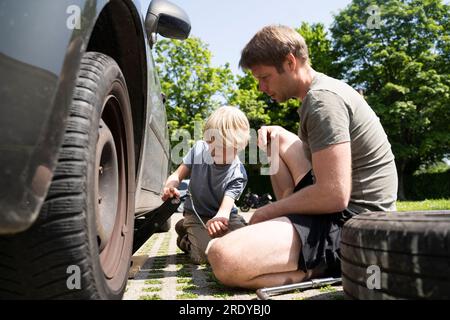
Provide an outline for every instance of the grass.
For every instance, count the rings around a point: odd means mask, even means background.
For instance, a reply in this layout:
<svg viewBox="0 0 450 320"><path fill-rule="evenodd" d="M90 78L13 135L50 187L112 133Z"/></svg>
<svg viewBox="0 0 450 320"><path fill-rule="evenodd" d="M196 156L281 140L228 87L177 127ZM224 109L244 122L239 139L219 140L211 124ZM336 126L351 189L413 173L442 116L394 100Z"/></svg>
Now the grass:
<svg viewBox="0 0 450 320"><path fill-rule="evenodd" d="M144 284L149 285L157 285L162 284L162 280L156 279L148 279L150 280L145 280Z"/></svg>
<svg viewBox="0 0 450 320"><path fill-rule="evenodd" d="M150 268L149 273L155 274L156 273L162 273L160 274L164 273L164 270L162 269L151 269Z"/></svg>
<svg viewBox="0 0 450 320"><path fill-rule="evenodd" d="M176 250L176 254L183 254L184 252L180 249L177 247Z"/></svg>
<svg viewBox="0 0 450 320"><path fill-rule="evenodd" d="M176 299L197 299L198 297L198 295L194 293L188 292L184 292L186 293L178 294L176 297Z"/></svg>
<svg viewBox="0 0 450 320"><path fill-rule="evenodd" d="M199 287L197 285L193 284L183 284L176 287L177 292L178 291L182 291L187 292L199 289Z"/></svg>
<svg viewBox="0 0 450 320"><path fill-rule="evenodd" d="M181 278L188 278L192 277L192 272L191 274L190 270L186 269L182 268L184 269L177 270L177 276Z"/></svg>
<svg viewBox="0 0 450 320"><path fill-rule="evenodd" d="M178 278L176 282L178 283L176 284L193 284L193 280L190 278Z"/></svg>
<svg viewBox="0 0 450 320"><path fill-rule="evenodd" d="M440 210L450 210L450 199L438 199L436 200L413 201L397 201L397 210L400 211L417 211Z"/></svg>
<svg viewBox="0 0 450 320"><path fill-rule="evenodd" d="M139 300L161 300L161 298L158 294L154 294L152 295L144 295L139 297Z"/></svg>
<svg viewBox="0 0 450 320"><path fill-rule="evenodd" d="M208 282L219 283L219 282L215 276L214 276L213 272L207 272L207 277L206 281Z"/></svg>
<svg viewBox="0 0 450 320"><path fill-rule="evenodd" d="M332 285L329 285L322 287L318 290L323 293L329 293L338 291L335 289L337 288L330 286Z"/></svg>
<svg viewBox="0 0 450 320"><path fill-rule="evenodd" d="M143 288L142 291L145 292L158 292L162 290L160 287L145 287L147 288Z"/></svg>
<svg viewBox="0 0 450 320"><path fill-rule="evenodd" d="M231 297L235 294L226 292L222 292L220 293L213 293L212 296L216 298L222 299L226 299Z"/></svg>

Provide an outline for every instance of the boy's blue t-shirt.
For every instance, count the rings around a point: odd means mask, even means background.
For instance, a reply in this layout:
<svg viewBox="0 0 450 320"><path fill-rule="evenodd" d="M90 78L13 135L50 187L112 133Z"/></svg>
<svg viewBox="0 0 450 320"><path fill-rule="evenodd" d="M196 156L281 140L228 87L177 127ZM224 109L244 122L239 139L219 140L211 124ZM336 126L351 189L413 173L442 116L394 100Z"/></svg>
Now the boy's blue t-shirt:
<svg viewBox="0 0 450 320"><path fill-rule="evenodd" d="M216 165L213 160L208 148L208 144L204 141L197 141L187 154L183 159L183 163L190 169L190 182L184 207L193 212L192 203L192 197L194 200L194 205L196 210L199 215L213 218L217 213L224 197L226 195L236 200L238 200L244 189L248 180L245 168L237 156L231 164L221 165ZM230 214L237 213L237 209L235 205Z"/></svg>

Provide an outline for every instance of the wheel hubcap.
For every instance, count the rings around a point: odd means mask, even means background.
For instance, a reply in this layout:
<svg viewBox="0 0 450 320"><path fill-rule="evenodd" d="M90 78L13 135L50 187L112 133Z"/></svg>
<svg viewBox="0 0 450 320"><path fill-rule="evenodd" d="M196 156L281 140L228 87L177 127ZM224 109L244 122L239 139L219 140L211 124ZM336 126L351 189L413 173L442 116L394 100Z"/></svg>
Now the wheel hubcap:
<svg viewBox="0 0 450 320"><path fill-rule="evenodd" d="M99 130L99 138L97 144L97 159L98 190L97 194L98 208L96 212L97 232L100 252L105 248L109 241L113 232L117 214L118 204L117 200L119 191L118 170L118 163L117 154L112 133L106 124L101 119Z"/></svg>

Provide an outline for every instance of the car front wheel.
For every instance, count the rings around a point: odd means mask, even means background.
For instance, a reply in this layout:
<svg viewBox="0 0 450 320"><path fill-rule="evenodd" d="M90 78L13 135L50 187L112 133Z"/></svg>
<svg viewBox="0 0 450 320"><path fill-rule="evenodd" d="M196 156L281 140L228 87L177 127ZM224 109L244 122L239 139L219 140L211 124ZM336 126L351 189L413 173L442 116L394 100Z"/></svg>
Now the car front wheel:
<svg viewBox="0 0 450 320"><path fill-rule="evenodd" d="M27 231L11 236L0 237L0 298L25 299L120 299L125 289L132 250L134 223L134 152L131 108L126 83L119 66L112 58L100 53L88 52L83 57L70 109L63 144L60 150L58 162L49 191L36 223Z"/></svg>

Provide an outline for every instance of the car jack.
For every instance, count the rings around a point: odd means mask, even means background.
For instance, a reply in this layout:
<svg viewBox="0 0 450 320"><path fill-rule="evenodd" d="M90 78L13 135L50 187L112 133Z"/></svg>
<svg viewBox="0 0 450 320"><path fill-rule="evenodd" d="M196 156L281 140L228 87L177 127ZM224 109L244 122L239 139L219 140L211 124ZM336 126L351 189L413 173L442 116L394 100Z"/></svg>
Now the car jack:
<svg viewBox="0 0 450 320"><path fill-rule="evenodd" d="M143 221L142 224L136 226L134 236L133 249L133 253L137 251L149 238L152 235L158 230L160 226L164 224L177 210L181 202L182 198L169 198L159 207L151 211L145 213L139 216L136 222Z"/></svg>

